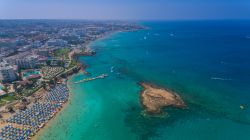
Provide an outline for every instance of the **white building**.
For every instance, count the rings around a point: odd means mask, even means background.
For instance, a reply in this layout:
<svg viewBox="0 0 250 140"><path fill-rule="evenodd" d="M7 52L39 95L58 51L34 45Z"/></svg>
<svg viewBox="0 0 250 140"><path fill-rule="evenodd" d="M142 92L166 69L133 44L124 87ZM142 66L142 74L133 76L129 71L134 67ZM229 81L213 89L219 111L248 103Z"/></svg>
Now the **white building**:
<svg viewBox="0 0 250 140"><path fill-rule="evenodd" d="M64 47L68 45L68 42L64 40L60 39L51 39L47 41L47 45L50 46L55 46Z"/></svg>
<svg viewBox="0 0 250 140"><path fill-rule="evenodd" d="M11 65L15 65L16 63L16 59L24 58L29 55L30 55L30 52L24 52L22 53L21 53L14 55L4 58L5 61Z"/></svg>
<svg viewBox="0 0 250 140"><path fill-rule="evenodd" d="M38 48L42 46L42 43L39 41L34 41L32 45L34 48Z"/></svg>
<svg viewBox="0 0 250 140"><path fill-rule="evenodd" d="M27 68L32 68L36 67L36 62L38 61L38 57L34 55L31 54L31 52L23 52L25 53L21 53L17 55L15 55L4 59L8 62L8 63L12 65L16 65L20 68L29 69Z"/></svg>
<svg viewBox="0 0 250 140"><path fill-rule="evenodd" d="M40 48L36 50L36 54L39 54L37 55L48 57L50 55L51 49L49 48Z"/></svg>
<svg viewBox="0 0 250 140"><path fill-rule="evenodd" d="M36 56L31 55L33 56L28 56L24 58L19 58L15 60L15 64L19 66L18 67L26 69L33 68L35 68L38 60L38 57Z"/></svg>
<svg viewBox="0 0 250 140"><path fill-rule="evenodd" d="M1 62L0 65L0 80L3 82L11 82L16 80L17 78L17 76L15 72L13 67L11 66L6 62Z"/></svg>

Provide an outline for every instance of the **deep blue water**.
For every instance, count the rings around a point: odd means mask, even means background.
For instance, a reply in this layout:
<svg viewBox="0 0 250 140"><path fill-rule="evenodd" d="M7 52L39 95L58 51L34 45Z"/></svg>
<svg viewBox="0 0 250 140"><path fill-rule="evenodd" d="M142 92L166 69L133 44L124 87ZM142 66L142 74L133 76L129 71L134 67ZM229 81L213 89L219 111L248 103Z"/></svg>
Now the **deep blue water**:
<svg viewBox="0 0 250 140"><path fill-rule="evenodd" d="M133 32L118 33L108 38L94 42L91 46L97 51L97 55L93 57L81 57L81 61L89 65L88 71L92 73L92 77L106 72L110 75L108 78L78 85L71 85L73 88L73 95L72 104L59 116L57 121L47 130L55 132L54 134L44 134L43 139L49 136L55 137L60 134L60 139L66 139L70 138L79 139L140 139L183 140L198 140L203 139L212 140L220 140L222 139L233 140L237 139L246 140L250 139L250 21L179 21L157 22L145 22L140 24L150 27L150 29ZM141 87L137 84L142 81L146 81L175 91L181 95L189 107L183 110L168 108L164 111L169 114L164 117L160 117L146 116L142 115L143 109L140 100L140 93ZM57 126L60 125L67 126L69 134L61 134L64 130ZM81 74L70 79L77 82L85 76ZM77 117L78 121L71 120ZM245 109L240 109L241 104ZM58 122L63 123L59 125Z"/></svg>

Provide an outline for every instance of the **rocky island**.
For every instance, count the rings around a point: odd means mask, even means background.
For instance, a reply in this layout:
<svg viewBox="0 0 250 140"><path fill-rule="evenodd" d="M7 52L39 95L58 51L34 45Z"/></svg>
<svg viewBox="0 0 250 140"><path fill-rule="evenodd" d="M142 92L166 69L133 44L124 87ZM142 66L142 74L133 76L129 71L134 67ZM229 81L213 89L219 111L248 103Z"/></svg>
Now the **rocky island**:
<svg viewBox="0 0 250 140"><path fill-rule="evenodd" d="M155 86L147 83L141 83L141 85L144 89L141 94L141 97L142 103L146 109L148 113L159 113L161 112L163 108L171 106L174 107L181 108L185 108L186 106L186 105L180 96L176 93L172 91Z"/></svg>

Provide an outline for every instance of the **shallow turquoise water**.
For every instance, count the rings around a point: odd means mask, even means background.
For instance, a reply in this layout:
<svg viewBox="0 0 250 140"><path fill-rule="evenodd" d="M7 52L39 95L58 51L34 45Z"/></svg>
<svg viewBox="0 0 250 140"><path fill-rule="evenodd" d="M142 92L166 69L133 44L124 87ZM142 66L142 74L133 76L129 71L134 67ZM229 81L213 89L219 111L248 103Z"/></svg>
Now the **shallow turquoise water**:
<svg viewBox="0 0 250 140"><path fill-rule="evenodd" d="M188 22L154 22L142 23L152 28L151 29L137 32L119 33L112 36L106 39L94 42L91 46L97 50L97 56L93 57L82 57L81 60L89 65L88 71L94 76L106 73L110 75L108 78L75 85L71 84L73 94L70 104L56 119L52 124L39 138L41 140L54 139L58 140L79 139L89 140L110 139L126 139L187 140L187 139L194 140L206 139L220 140L222 139L233 140L237 139L246 140L250 139L250 111L248 107L250 99L250 39L247 37L250 33L250 21L190 21ZM169 114L164 117L143 116L143 108L140 102L140 94L141 87L137 84L142 81L145 81L153 83L163 87L172 89L180 94L188 105L188 109L182 110L171 108L165 110ZM71 82L80 80L86 76L79 74L70 79ZM243 105L247 108L243 111L238 106Z"/></svg>

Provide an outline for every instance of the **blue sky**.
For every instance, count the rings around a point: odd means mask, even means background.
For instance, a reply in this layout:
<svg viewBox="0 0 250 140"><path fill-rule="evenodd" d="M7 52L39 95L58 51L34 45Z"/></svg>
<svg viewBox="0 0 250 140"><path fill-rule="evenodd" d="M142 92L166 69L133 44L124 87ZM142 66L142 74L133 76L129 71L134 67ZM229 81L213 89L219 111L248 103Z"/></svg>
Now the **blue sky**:
<svg viewBox="0 0 250 140"><path fill-rule="evenodd" d="M0 19L108 19L131 20L162 20L195 19L250 19L250 0L0 0Z"/></svg>

